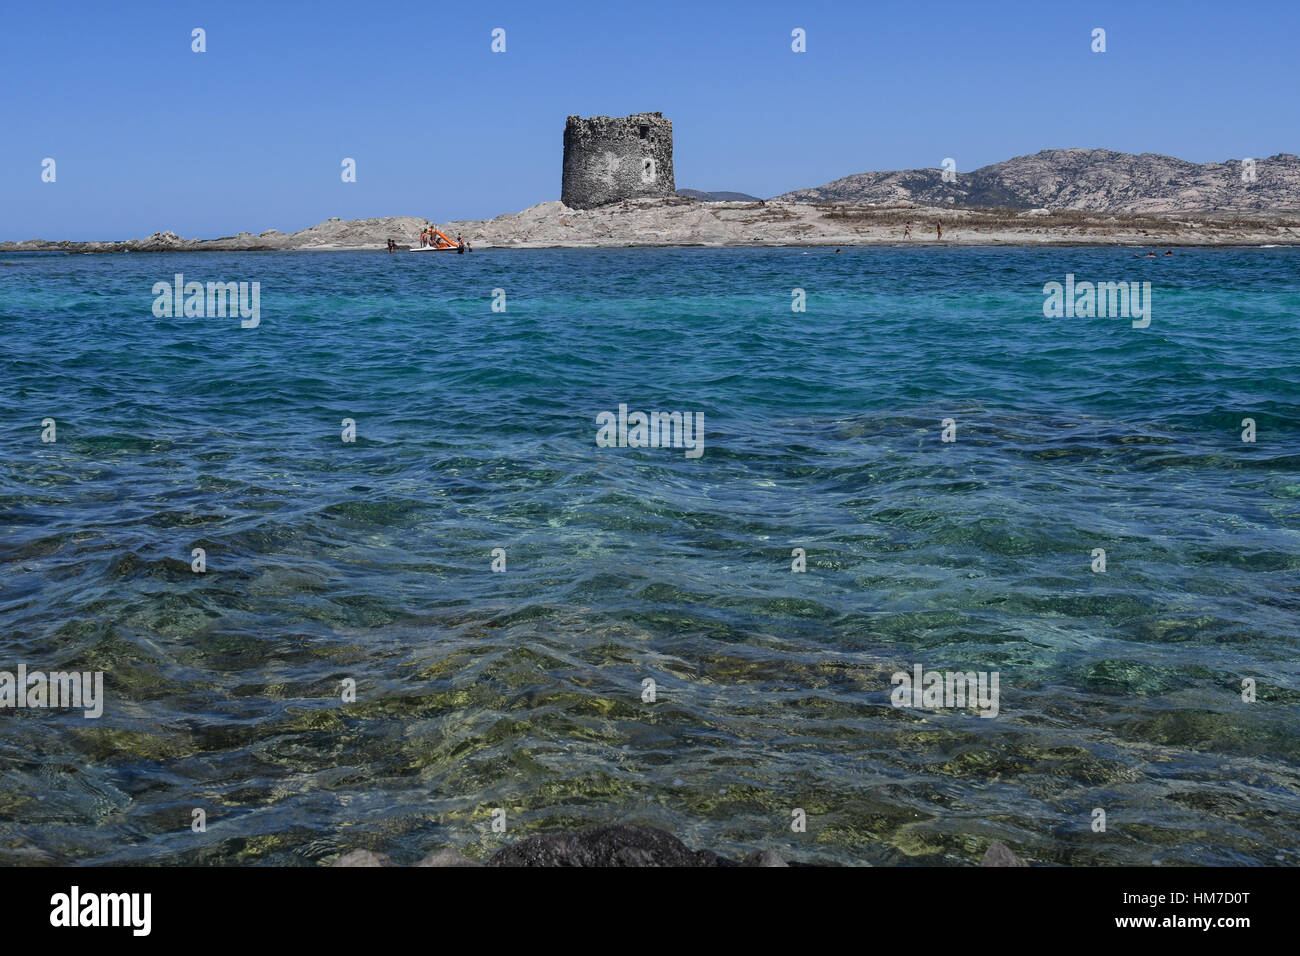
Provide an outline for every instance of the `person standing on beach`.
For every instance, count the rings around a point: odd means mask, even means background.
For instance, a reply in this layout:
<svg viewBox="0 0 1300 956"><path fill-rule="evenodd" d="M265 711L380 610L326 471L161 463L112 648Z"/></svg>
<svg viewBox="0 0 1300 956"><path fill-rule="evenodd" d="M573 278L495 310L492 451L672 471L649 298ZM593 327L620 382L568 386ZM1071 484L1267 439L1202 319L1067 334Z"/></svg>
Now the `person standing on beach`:
<svg viewBox="0 0 1300 956"><path fill-rule="evenodd" d="M905 225L905 239L910 239L911 235L911 225L909 220Z"/></svg>
<svg viewBox="0 0 1300 956"><path fill-rule="evenodd" d="M937 235L937 240L942 240L942 225L941 221L936 221Z"/></svg>

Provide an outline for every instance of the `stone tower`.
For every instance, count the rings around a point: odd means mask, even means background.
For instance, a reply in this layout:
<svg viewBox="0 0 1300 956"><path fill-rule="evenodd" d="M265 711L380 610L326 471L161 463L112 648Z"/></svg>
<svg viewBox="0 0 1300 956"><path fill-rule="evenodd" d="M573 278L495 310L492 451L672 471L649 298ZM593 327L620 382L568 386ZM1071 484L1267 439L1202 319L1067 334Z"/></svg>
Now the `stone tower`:
<svg viewBox="0 0 1300 956"><path fill-rule="evenodd" d="M675 195L672 122L656 112L619 117L600 116L588 118L568 116L565 127L561 202L574 209L585 209L625 199L670 197Z"/></svg>

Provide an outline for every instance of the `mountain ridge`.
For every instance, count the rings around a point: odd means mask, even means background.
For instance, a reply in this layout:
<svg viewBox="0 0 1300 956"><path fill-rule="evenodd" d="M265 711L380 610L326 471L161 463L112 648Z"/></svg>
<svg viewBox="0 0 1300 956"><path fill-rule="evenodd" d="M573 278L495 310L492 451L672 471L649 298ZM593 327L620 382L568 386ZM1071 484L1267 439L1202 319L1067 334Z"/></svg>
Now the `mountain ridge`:
<svg viewBox="0 0 1300 956"><path fill-rule="evenodd" d="M676 195L681 198L689 198L709 202L724 202L728 201L747 202L754 202L761 201L760 198L746 193L733 191L704 191L686 188L680 188L676 190Z"/></svg>
<svg viewBox="0 0 1300 956"><path fill-rule="evenodd" d="M1254 180L1243 177L1244 159L1200 164L1156 153L1131 154L1107 149L1064 148L1049 149L991 164L966 173L956 172L955 182L943 182L944 169L935 168L855 173L820 186L788 191L773 199L794 202L913 203L936 207L947 206L1066 209L1100 212L1160 213L1165 212L1222 211L1258 212L1300 208L1300 157L1285 152L1253 161Z"/></svg>

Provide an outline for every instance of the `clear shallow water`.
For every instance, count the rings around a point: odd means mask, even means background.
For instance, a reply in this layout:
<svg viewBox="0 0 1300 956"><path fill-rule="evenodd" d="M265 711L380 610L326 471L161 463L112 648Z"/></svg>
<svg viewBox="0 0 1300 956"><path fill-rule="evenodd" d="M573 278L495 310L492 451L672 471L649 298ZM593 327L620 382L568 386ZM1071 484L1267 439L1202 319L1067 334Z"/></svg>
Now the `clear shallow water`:
<svg viewBox="0 0 1300 956"><path fill-rule="evenodd" d="M691 844L732 853L769 846L806 859L878 863L971 861L996 837L1036 861L1079 864L1296 863L1300 797L1296 651L1300 595L1300 249L1184 250L1171 259L1135 260L1126 249L484 251L446 258L351 254L0 255L0 667L103 669L108 703L98 722L65 712L0 710L0 862L312 863L359 845L411 859L442 844L480 856L535 829L619 820L664 825ZM1000 672L1000 716L891 708L890 674L916 665ZM1042 286L1070 272L1082 279L1153 281L1152 326L1136 331L1126 319L1044 319ZM595 447L595 415L618 408L704 412L705 454ZM179 272L199 281L260 281L261 327L244 331L236 318L154 318L152 285ZM791 548L807 548L808 573L790 573ZM507 809L508 835L490 832L491 808ZM208 573L190 572L191 548L207 549ZM789 832L794 807L809 812L807 834ZM940 421L957 419L958 442L940 443ZM1241 702L1241 678L1258 680L1259 701ZM792 288L808 290L807 313L790 312ZM1107 809L1108 833L1090 831L1092 808ZM44 417L58 420L58 442L40 443ZM1255 418L1260 440L1241 442L1241 418ZM342 418L357 420L356 444L339 441ZM189 830L193 807L207 809L207 833ZM358 702L339 703L344 678L357 680ZM643 678L658 682L658 703L640 702ZM507 549L507 573L490 572L494 547ZM1089 570L1095 547L1107 549L1107 573ZM506 289L507 312L490 311L492 289Z"/></svg>

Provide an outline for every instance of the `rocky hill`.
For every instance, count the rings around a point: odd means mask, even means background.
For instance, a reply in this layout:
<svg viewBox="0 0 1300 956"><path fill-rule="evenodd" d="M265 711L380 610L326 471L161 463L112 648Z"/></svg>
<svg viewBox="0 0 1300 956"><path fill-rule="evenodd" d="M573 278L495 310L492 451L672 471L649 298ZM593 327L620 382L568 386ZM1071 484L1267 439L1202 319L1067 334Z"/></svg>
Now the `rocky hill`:
<svg viewBox="0 0 1300 956"><path fill-rule="evenodd" d="M1300 244L1300 214L1198 213L1123 213L1070 210L927 207L906 201L894 204L867 203L762 201L749 203L671 197L626 201L578 211L554 200L489 220L441 222L437 225L452 238L461 233L476 249L500 248L771 245L846 246L880 243L943 244L1128 244L1140 246ZM169 232L120 242L53 242L40 240L0 244L0 252L133 253L152 252L301 250L305 251L382 250L390 237L403 247L414 246L426 221L412 216L354 220L332 219L292 234L271 230L209 240L183 238ZM943 223L942 241L938 235L937 222Z"/></svg>
<svg viewBox="0 0 1300 956"><path fill-rule="evenodd" d="M858 173L815 188L795 190L775 198L786 201L809 202L895 203L906 201L932 207L967 206L1024 209L1038 208L1141 213L1208 211L1266 213L1271 211L1300 209L1300 156L1284 153L1254 160L1255 181L1244 181L1242 160L1198 164L1159 154L1145 153L1138 155L1102 149L1051 149L957 174L955 183L944 182L942 168Z"/></svg>
<svg viewBox="0 0 1300 956"><path fill-rule="evenodd" d="M704 191L692 189L682 188L676 190L676 196L683 198L688 198L711 202L723 202L728 201L751 202L759 201L759 198L745 193L730 191Z"/></svg>

